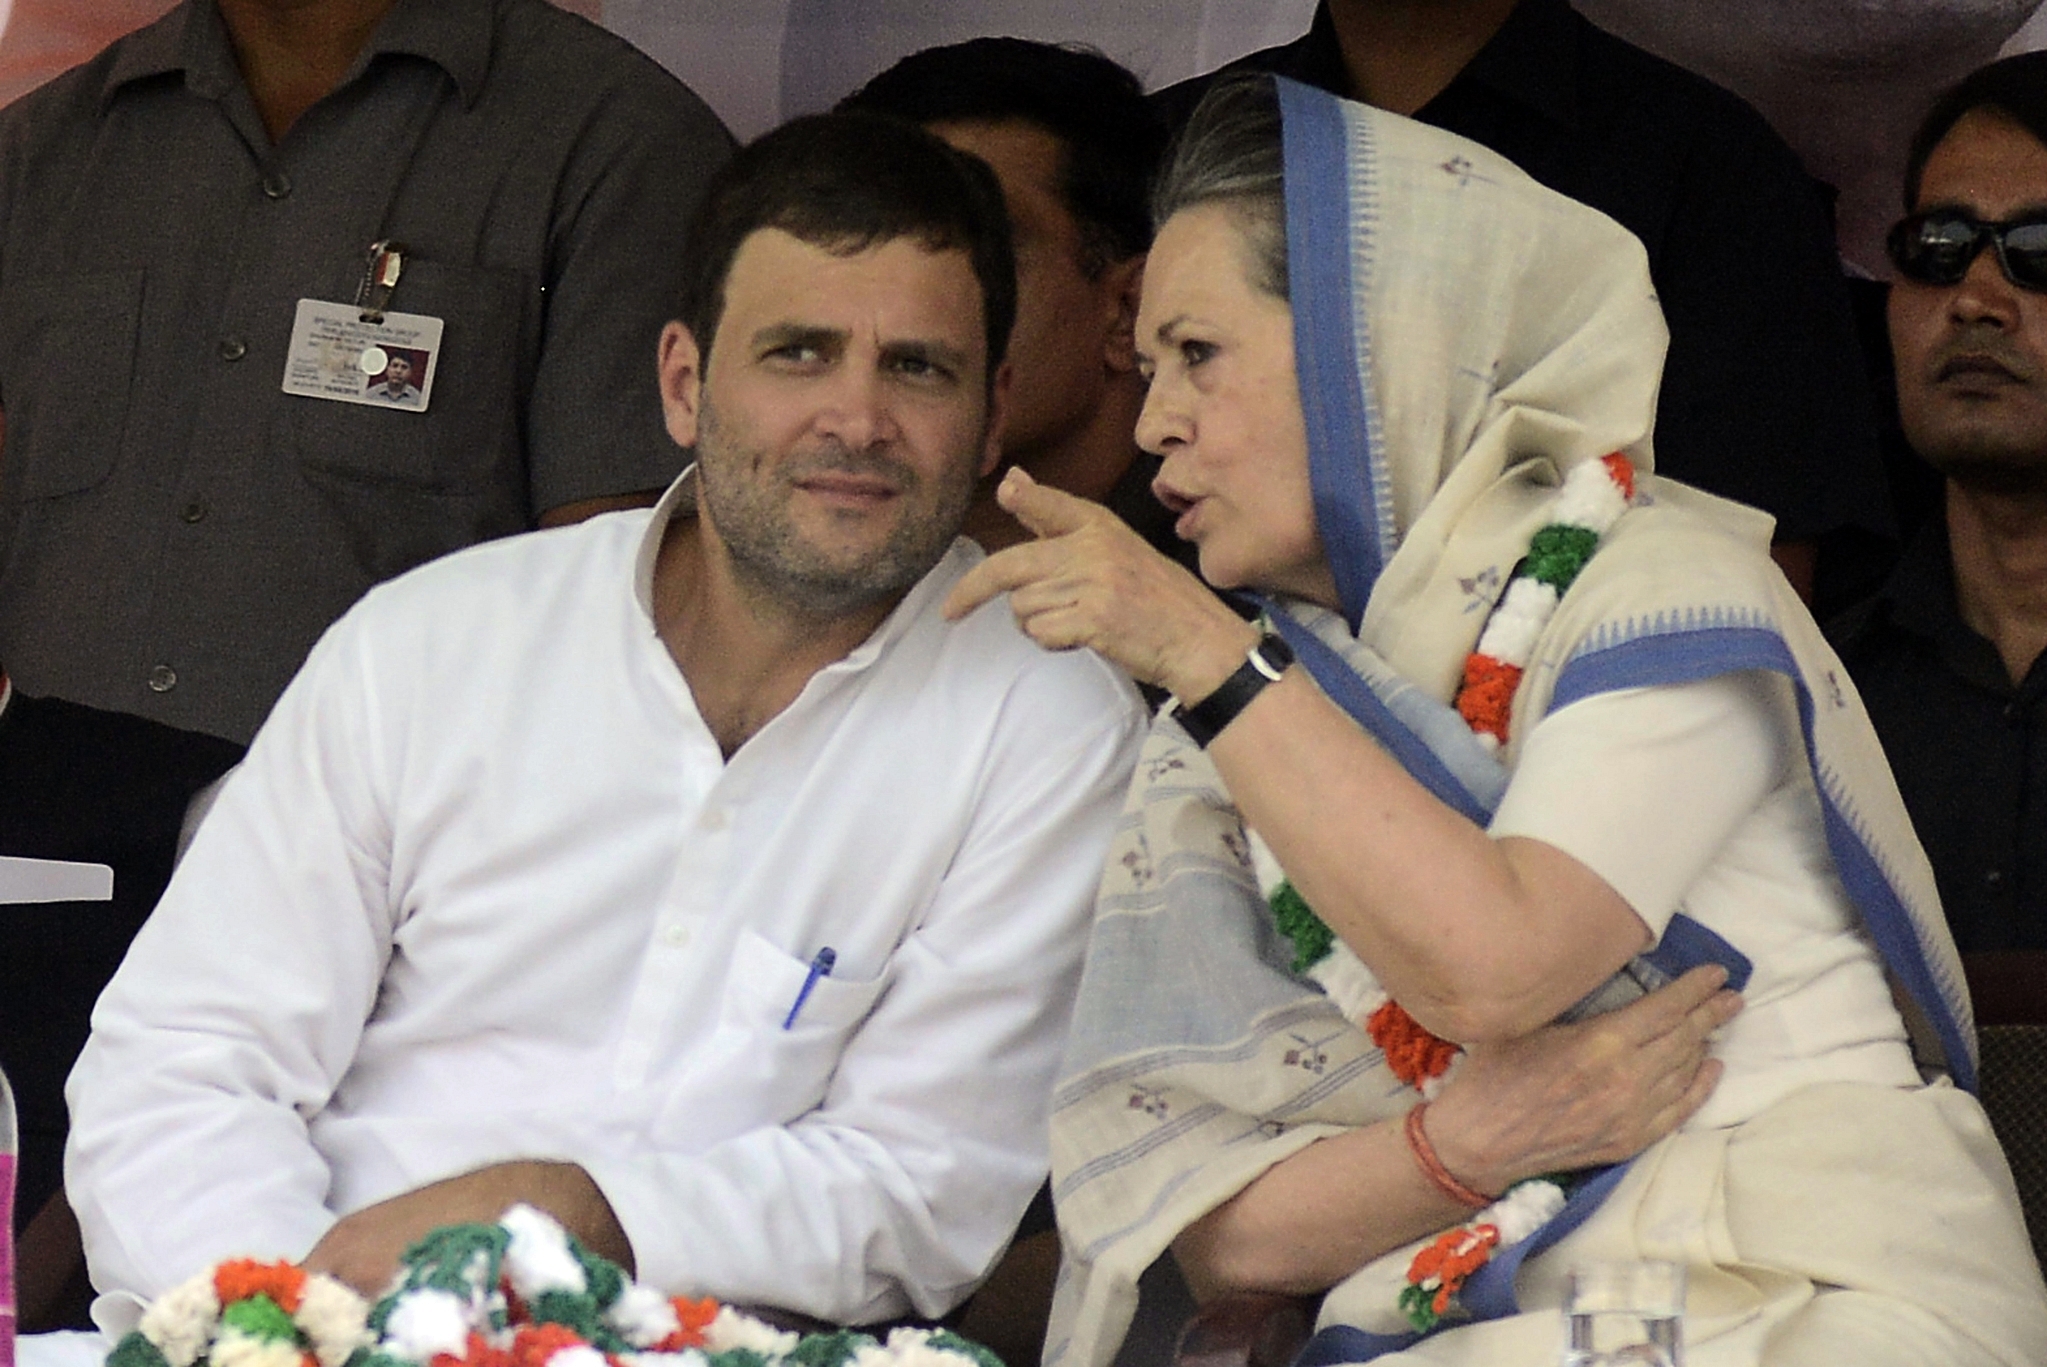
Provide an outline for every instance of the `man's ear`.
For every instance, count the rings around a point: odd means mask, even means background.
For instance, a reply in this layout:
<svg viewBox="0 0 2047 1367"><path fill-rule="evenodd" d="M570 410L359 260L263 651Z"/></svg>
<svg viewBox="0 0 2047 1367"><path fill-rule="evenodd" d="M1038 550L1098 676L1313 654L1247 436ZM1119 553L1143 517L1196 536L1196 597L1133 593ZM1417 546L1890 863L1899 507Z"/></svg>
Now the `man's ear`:
<svg viewBox="0 0 2047 1367"><path fill-rule="evenodd" d="M979 478L986 479L1000 464L1004 434L1013 384L1014 367L1006 358L996 372L989 394L983 447L977 473Z"/></svg>
<svg viewBox="0 0 2047 1367"><path fill-rule="evenodd" d="M703 377L701 372L703 358L690 330L680 321L671 321L663 328L658 347L658 379L665 424L670 437L681 447L690 448L696 444L701 414Z"/></svg>
<svg viewBox="0 0 2047 1367"><path fill-rule="evenodd" d="M1139 253L1105 268L1097 284L1102 304L1110 318L1104 361L1110 373L1132 373L1136 367L1134 331L1141 295L1146 254Z"/></svg>

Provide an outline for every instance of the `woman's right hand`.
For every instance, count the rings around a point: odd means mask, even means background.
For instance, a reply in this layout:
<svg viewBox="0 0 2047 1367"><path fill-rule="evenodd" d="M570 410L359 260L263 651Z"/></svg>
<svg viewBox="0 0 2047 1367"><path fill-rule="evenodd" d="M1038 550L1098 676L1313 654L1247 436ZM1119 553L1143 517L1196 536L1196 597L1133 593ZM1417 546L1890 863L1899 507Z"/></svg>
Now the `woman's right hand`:
<svg viewBox="0 0 2047 1367"><path fill-rule="evenodd" d="M1705 1102L1723 1069L1709 1054L1710 1037L1742 1009L1739 994L1724 989L1725 971L1709 964L1621 1009L1578 1023L1549 1026L1517 1039L1469 1048L1426 1115L1425 1128L1438 1157L1455 1177L1482 1192L1499 1192L1527 1177L1620 1161L1633 1156L1678 1127Z"/></svg>

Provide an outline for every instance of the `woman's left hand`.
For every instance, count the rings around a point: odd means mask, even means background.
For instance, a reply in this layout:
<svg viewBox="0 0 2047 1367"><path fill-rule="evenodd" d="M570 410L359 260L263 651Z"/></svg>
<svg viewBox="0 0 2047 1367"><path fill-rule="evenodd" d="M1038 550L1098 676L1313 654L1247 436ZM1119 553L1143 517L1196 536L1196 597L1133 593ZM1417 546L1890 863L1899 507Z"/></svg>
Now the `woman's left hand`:
<svg viewBox="0 0 2047 1367"><path fill-rule="evenodd" d="M1038 538L988 556L956 585L943 607L947 618L956 621L1004 591L1020 627L1046 649L1091 648L1138 679L1193 702L1207 696L1235 670L1258 639L1257 629L1239 618L1190 572L1157 552L1106 508L1037 482L1019 468L1011 468L998 488L998 503Z"/></svg>

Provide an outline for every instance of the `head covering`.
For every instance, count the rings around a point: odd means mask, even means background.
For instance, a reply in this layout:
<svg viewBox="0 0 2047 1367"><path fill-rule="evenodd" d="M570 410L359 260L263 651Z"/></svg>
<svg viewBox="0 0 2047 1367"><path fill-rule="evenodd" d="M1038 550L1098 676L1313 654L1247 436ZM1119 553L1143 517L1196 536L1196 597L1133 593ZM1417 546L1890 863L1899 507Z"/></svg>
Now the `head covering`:
<svg viewBox="0 0 2047 1367"><path fill-rule="evenodd" d="M1274 616L1326 692L1450 805L1481 821L1499 799L1526 733L1548 710L1589 694L1761 668L1792 681L1837 870L1895 979L1921 1068L1974 1084L1974 1026L1930 873L1853 687L1767 554L1769 518L1650 475L1656 387L1667 338L1639 242L1600 214L1542 188L1496 154L1447 133L1279 80L1294 342L1317 520L1343 604L1341 614L1283 602ZM1111 853L1053 1121L1054 1190L1067 1254L1044 1360L1053 1367L1097 1367L1115 1353L1135 1307L1137 1279L1182 1228L1315 1139L1398 1115L1413 1104L1368 1038L1290 969L1290 955L1265 916L1249 838L1208 757L1163 723L1145 749ZM1565 473L1619 450L1643 473L1636 496L1545 627L1515 696L1513 732L1495 757L1448 705L1490 609L1553 507Z"/></svg>

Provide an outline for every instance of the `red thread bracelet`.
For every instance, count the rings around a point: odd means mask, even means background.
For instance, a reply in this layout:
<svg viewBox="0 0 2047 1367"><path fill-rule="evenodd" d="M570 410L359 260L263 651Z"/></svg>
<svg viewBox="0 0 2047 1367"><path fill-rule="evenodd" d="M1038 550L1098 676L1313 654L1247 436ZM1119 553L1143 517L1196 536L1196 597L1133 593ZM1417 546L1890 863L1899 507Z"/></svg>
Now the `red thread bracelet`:
<svg viewBox="0 0 2047 1367"><path fill-rule="evenodd" d="M1437 1189L1450 1198L1471 1209L1481 1209L1494 1203L1498 1198L1482 1194L1462 1182L1443 1164L1425 1133L1423 1122L1429 1103L1424 1101L1411 1109L1406 1115L1405 1130L1408 1146L1422 1172Z"/></svg>

